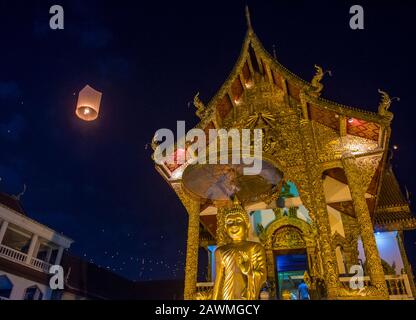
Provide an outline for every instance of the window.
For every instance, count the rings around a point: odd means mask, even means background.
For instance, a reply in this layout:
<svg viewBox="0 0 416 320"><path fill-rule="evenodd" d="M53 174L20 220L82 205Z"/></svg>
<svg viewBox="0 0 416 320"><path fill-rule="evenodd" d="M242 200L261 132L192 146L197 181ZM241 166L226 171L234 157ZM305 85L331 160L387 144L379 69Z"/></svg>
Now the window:
<svg viewBox="0 0 416 320"><path fill-rule="evenodd" d="M6 275L1 275L0 278L0 301L2 297L3 298L9 299L10 297L11 292L13 288L13 284L12 283Z"/></svg>
<svg viewBox="0 0 416 320"><path fill-rule="evenodd" d="M33 286L28 288L27 288L25 293L24 300L42 300L43 296L42 292L40 290L37 286Z"/></svg>

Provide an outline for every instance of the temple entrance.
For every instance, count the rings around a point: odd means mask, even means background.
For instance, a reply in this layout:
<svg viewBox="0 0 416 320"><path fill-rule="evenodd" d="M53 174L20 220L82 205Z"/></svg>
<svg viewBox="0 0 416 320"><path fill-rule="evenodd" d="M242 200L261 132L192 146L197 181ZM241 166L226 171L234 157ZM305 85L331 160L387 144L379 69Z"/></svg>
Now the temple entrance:
<svg viewBox="0 0 416 320"><path fill-rule="evenodd" d="M274 252L276 280L276 298L282 300L298 300L298 287L304 277L304 273L309 269L306 249L298 249L296 250L290 250L278 251Z"/></svg>

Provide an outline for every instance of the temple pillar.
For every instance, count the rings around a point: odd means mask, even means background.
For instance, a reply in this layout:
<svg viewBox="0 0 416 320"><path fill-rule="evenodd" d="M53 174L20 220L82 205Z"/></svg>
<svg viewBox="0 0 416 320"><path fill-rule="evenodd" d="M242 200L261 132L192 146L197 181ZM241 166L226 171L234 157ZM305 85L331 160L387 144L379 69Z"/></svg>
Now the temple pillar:
<svg viewBox="0 0 416 320"><path fill-rule="evenodd" d="M343 159L344 170L347 178L350 191L363 245L366 259L367 269L370 275L371 285L376 288L375 294L383 298L388 299L388 292L383 269L376 242L375 238L373 224L370 215L365 196L367 190L375 173L381 159L381 154L375 156L360 158L355 158L352 156L348 156Z"/></svg>
<svg viewBox="0 0 416 320"><path fill-rule="evenodd" d="M272 249L266 249L267 272L267 279L272 285L272 290L270 293L270 297L272 297L272 300L276 295L276 286L277 288L275 272L276 268L275 263L274 253Z"/></svg>
<svg viewBox="0 0 416 320"><path fill-rule="evenodd" d="M315 246L312 246L308 245L306 249L308 258L309 269L309 273L312 278L315 278L320 275L319 271L319 267L316 255L316 250Z"/></svg>
<svg viewBox="0 0 416 320"><path fill-rule="evenodd" d="M342 215L342 221L344 228L345 236L346 240L344 244L344 252L347 271L348 273L352 266L359 264L358 258L359 256L358 245L359 229L355 219L347 215Z"/></svg>
<svg viewBox="0 0 416 320"><path fill-rule="evenodd" d="M302 202L308 210L317 230L316 238L319 252L322 260L323 274L323 279L325 283L328 298L333 299L337 298L341 286L338 275L335 253L331 245L331 232L324 191L322 177L322 169L318 159L316 145L311 124L308 120L302 119L299 123L303 146L304 162L308 165L289 168L285 171L289 179L293 180L298 188Z"/></svg>
<svg viewBox="0 0 416 320"><path fill-rule="evenodd" d="M184 300L190 300L195 299L198 270L198 262L199 240L200 223L199 219L200 209L200 203L197 201L191 198L185 193L180 185L175 185L174 189L186 209L188 213L188 229L187 240L186 255L185 272L184 295Z"/></svg>
<svg viewBox="0 0 416 320"><path fill-rule="evenodd" d="M186 258L185 273L185 277L184 300L191 300L194 298L196 291L197 278L198 270L198 262L199 240L199 203L194 201L187 206L188 214L188 230L187 245Z"/></svg>
<svg viewBox="0 0 416 320"><path fill-rule="evenodd" d="M405 272L406 272L409 282L411 291L414 298L416 297L416 289L414 279L414 277L411 265L408 260L406 252L403 241L403 231L398 231L397 235L397 239L399 248L403 262Z"/></svg>
<svg viewBox="0 0 416 320"><path fill-rule="evenodd" d="M314 181L314 193L313 191L315 206L315 212L316 226L318 230L318 244L320 248L319 252L321 255L324 277L327 293L329 299L334 299L338 297L339 289L341 286L339 279L337 262L335 254L331 244L331 232L329 219L324 192L322 179L320 177Z"/></svg>

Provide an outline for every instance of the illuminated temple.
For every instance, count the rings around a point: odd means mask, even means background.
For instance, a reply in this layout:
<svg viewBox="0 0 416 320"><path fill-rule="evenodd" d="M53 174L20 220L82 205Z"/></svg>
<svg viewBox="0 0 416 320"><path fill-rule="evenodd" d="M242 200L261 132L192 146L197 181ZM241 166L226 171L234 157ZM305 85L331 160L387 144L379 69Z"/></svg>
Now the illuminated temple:
<svg viewBox="0 0 416 320"><path fill-rule="evenodd" d="M184 299L195 299L198 293L210 290L215 280L215 250L219 242L218 230L226 210L233 205L232 196L237 196L250 220L249 239L262 245L266 251L267 269L267 280L260 295L266 299L296 299L297 286L302 279L309 284L311 299L412 299L416 294L412 271L403 244L403 231L416 229L416 219L412 216L408 202L401 191L390 164L391 149L390 142L392 114L389 109L393 99L380 90L381 100L376 113L335 103L321 97L323 86L321 81L325 74L322 68L315 66L316 73L310 82L301 79L279 63L276 58L265 50L254 32L247 12L248 28L240 55L231 73L214 97L206 105L196 95L195 104L200 122L196 127L208 133L209 129L261 129L263 133L262 156L262 171L256 176L242 175L242 165L156 164L156 169L176 193L186 209L189 218L188 223ZM197 279L202 254L208 255L207 279ZM351 279L361 267L362 273L357 279L365 286L359 289L351 285ZM173 158L189 151L175 147Z"/></svg>

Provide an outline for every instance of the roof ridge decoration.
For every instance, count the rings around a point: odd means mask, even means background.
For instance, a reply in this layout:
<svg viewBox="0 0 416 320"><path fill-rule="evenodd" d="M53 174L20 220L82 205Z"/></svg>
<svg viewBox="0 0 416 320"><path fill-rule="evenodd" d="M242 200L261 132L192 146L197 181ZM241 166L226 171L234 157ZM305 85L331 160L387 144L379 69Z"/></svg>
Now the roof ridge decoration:
<svg viewBox="0 0 416 320"><path fill-rule="evenodd" d="M314 116L321 116L325 118L334 117L342 122L344 118L352 123L341 124L342 128L348 128L341 134L350 134L368 138L374 140L383 139L394 115L388 110L393 100L400 100L396 98L390 98L384 91L377 111L370 111L365 108L354 107L335 102L321 97L321 93L324 87L321 81L325 75L332 75L331 70L324 70L321 66L315 65L315 73L310 82L303 79L292 72L284 66L270 53L266 50L253 30L249 9L246 7L245 14L247 26L246 34L237 60L226 79L217 91L206 104L202 102L198 93L194 98L194 104L196 108L196 115L201 119L196 127L205 130L212 128L218 129L222 127L223 121L229 112L236 112L240 98L252 85L256 85L258 81L268 83L277 87L283 92L287 103L298 105L302 111L305 119L316 120ZM311 118L311 109L317 110Z"/></svg>
<svg viewBox="0 0 416 320"><path fill-rule="evenodd" d="M382 123L384 118L380 117L378 113L370 111L356 107L346 105L320 97L311 95L305 95L307 102L317 103L322 106L326 109L330 109L342 115L349 115L358 117L362 117L362 119L367 120L374 121L378 123Z"/></svg>
<svg viewBox="0 0 416 320"><path fill-rule="evenodd" d="M318 96L320 95L323 88L324 87L321 81L325 75L326 74L328 73L330 77L331 75L332 77L332 72L329 70L324 71L322 67L318 65L315 64L314 66L316 70L316 71L315 75L311 81L312 86L316 89L314 90L316 91L310 92L310 94Z"/></svg>
<svg viewBox="0 0 416 320"><path fill-rule="evenodd" d="M247 26L248 30L252 30L250 31L254 30L252 29L252 25L251 20L250 13L248 5L245 6L245 11Z"/></svg>
<svg viewBox="0 0 416 320"><path fill-rule="evenodd" d="M23 189L19 194L11 196L13 197L18 201L20 201L22 196L26 193L27 189L27 185L25 183L23 186Z"/></svg>
<svg viewBox="0 0 416 320"><path fill-rule="evenodd" d="M378 90L378 91L381 95L381 99L380 103L378 107L378 114L384 116L391 117L392 119L393 115L389 110L390 107L393 101L395 100L399 102L400 100L400 98L399 97L395 97L391 98L390 97L387 93L379 89Z"/></svg>
<svg viewBox="0 0 416 320"><path fill-rule="evenodd" d="M197 116L202 119L205 115L206 111L206 107L204 103L200 100L199 95L200 94L198 91L197 93L194 97L193 103L197 110L196 113Z"/></svg>

